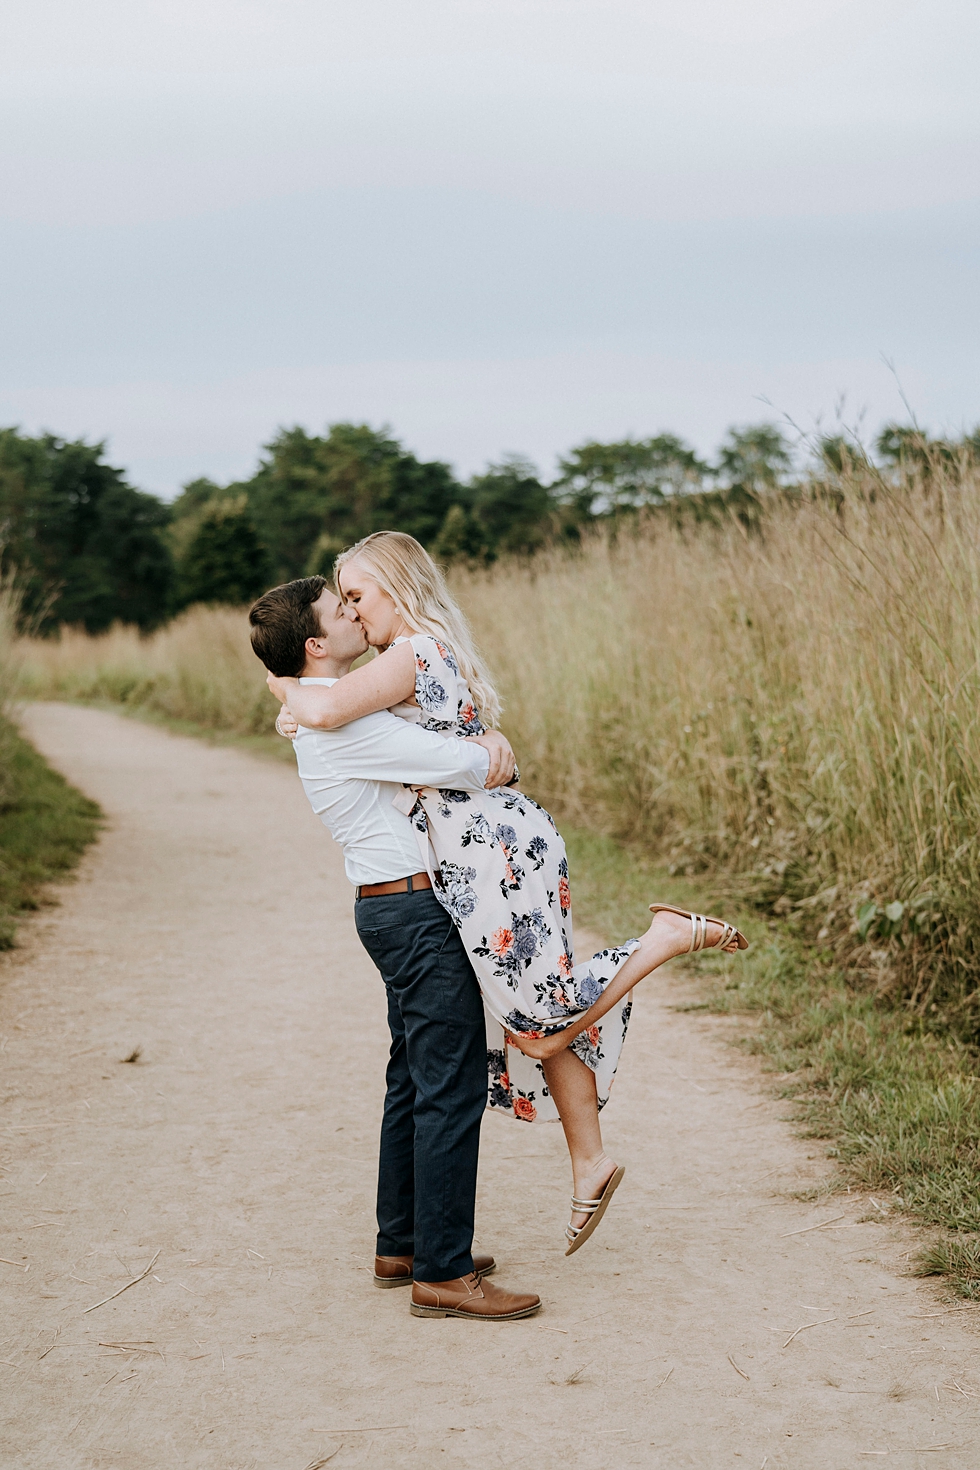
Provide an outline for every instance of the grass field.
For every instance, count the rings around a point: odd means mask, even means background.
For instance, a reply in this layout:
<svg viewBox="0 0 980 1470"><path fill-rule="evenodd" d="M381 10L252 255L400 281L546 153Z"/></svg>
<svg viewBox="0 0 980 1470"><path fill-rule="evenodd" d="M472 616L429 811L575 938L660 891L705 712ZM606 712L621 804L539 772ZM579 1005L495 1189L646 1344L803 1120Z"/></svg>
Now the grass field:
<svg viewBox="0 0 980 1470"><path fill-rule="evenodd" d="M96 837L100 818L99 808L72 787L20 736L9 717L11 697L16 691L18 672L12 633L17 601L9 586L0 586L0 950L14 946L18 915L40 907L46 884L62 877L75 866L87 845Z"/></svg>
<svg viewBox="0 0 980 1470"><path fill-rule="evenodd" d="M532 788L565 816L653 853L679 874L704 874L772 914L785 914L860 975L861 984L970 1041L980 1034L980 476L966 468L897 486L866 472L827 492L775 503L757 532L677 528L662 519L636 534L591 542L577 558L554 554L465 579L460 591L506 694L506 721Z"/></svg>
<svg viewBox="0 0 980 1470"><path fill-rule="evenodd" d="M131 711L217 733L241 736L271 733L276 709L265 685L265 671L250 650L247 621L240 609L193 607L151 637L142 637L134 626L118 626L98 639L66 628L56 640L22 639L19 648L19 686L23 697L55 697L121 705Z"/></svg>
<svg viewBox="0 0 980 1470"><path fill-rule="evenodd" d="M578 916L613 937L636 930L653 884L713 910L734 908L758 941L749 958L706 979L706 1003L755 1015L750 1042L780 1074L806 1128L829 1139L843 1178L891 1193L897 1207L956 1233L930 1264L950 1268L965 1294L980 1294L977 1043L980 1038L980 479L974 467L941 464L899 483L866 468L772 503L757 526L694 527L659 516L565 550L454 577L505 699L504 727L518 749L525 785L560 817L571 844ZM98 640L65 633L59 643L23 643L23 689L37 696L106 701L186 728L264 740L274 714L239 611L198 608L147 640L120 628Z"/></svg>
<svg viewBox="0 0 980 1470"><path fill-rule="evenodd" d="M97 834L100 815L98 807L67 783L16 731L5 718L0 721L0 768L3 780L3 794L0 798L0 950L14 946L17 917L25 911L37 909L43 901L45 884L65 877Z"/></svg>

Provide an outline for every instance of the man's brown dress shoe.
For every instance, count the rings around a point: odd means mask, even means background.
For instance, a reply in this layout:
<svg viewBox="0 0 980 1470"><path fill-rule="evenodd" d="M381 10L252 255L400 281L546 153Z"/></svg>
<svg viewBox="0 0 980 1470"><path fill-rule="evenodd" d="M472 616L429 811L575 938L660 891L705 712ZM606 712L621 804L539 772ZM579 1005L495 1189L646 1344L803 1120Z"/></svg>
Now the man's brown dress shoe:
<svg viewBox="0 0 980 1470"><path fill-rule="evenodd" d="M482 1282L475 1272L465 1277L438 1283L414 1282L410 1310L413 1315L421 1317L444 1317L448 1316L497 1320L510 1320L529 1316L541 1307L540 1297L535 1294L519 1294L506 1291L491 1284Z"/></svg>
<svg viewBox="0 0 980 1470"><path fill-rule="evenodd" d="M413 1277L413 1255L402 1256L375 1256L374 1281L379 1288L388 1288L411 1284ZM474 1274L480 1279L496 1270L496 1262L490 1254L473 1254Z"/></svg>

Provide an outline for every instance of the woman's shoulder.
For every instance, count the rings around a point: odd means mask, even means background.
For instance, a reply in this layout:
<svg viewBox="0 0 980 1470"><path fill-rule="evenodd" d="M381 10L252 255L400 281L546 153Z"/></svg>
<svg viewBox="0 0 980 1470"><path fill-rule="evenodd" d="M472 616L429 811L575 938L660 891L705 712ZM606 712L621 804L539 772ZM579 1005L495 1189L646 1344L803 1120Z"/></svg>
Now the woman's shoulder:
<svg viewBox="0 0 980 1470"><path fill-rule="evenodd" d="M424 633L412 634L410 640L417 659L424 659L428 664L442 665L454 675L459 678L459 666L454 653L449 644L433 635Z"/></svg>
<svg viewBox="0 0 980 1470"><path fill-rule="evenodd" d="M416 701L424 716L423 722L428 728L459 733L480 733L480 731L459 728L467 723L459 718L463 706L472 704L452 648L441 638L428 634L413 634L410 640L414 651L416 670Z"/></svg>

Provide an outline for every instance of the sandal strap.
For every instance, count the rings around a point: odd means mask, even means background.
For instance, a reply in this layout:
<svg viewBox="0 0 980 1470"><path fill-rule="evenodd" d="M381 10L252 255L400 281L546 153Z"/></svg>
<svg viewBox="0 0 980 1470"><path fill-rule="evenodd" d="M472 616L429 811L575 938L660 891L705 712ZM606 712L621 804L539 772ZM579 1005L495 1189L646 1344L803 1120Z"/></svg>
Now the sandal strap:
<svg viewBox="0 0 980 1470"><path fill-rule="evenodd" d="M736 926L724 921L714 921L722 923L722 934L714 944L708 944L708 929L709 919L705 916L693 913L690 915L692 926L692 938L687 952L691 953L710 948L724 949L737 938L739 932Z"/></svg>
<svg viewBox="0 0 980 1470"><path fill-rule="evenodd" d="M571 1204L574 1210L593 1213L602 1203L602 1199L592 1200L582 1200L572 1196L571 1199Z"/></svg>
<svg viewBox="0 0 980 1470"><path fill-rule="evenodd" d="M686 953L693 953L708 948L725 948L732 943L744 939L737 927L721 919L697 914L672 905L662 904L650 904L650 911L656 914L662 912L671 913L690 920L692 928L691 940ZM708 944L708 923L718 924L722 930L721 938L714 944Z"/></svg>

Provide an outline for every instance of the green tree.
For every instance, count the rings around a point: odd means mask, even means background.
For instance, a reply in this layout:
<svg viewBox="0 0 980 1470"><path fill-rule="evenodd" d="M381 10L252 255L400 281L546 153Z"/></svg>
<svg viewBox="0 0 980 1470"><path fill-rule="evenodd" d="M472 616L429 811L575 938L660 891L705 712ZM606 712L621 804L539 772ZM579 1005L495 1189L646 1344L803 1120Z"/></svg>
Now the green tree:
<svg viewBox="0 0 980 1470"><path fill-rule="evenodd" d="M231 484L223 486L204 477L188 482L170 505L170 518L167 535L176 562L181 562L205 515L216 506L231 504L244 505L246 494L240 485Z"/></svg>
<svg viewBox="0 0 980 1470"><path fill-rule="evenodd" d="M431 544L440 531L450 506L464 501L464 493L449 465L438 461L424 462L407 452L401 452L394 465L388 499L376 507L375 515L380 524L373 524L361 534L377 529L398 529L414 536L426 546Z"/></svg>
<svg viewBox="0 0 980 1470"><path fill-rule="evenodd" d="M445 463L419 461L385 431L343 422L331 426L325 437L311 435L299 427L282 430L269 445L256 475L243 486L258 535L272 556L276 575L284 579L329 570L337 551L377 529L402 529L426 544L435 542L451 505L463 501L463 492Z"/></svg>
<svg viewBox="0 0 980 1470"><path fill-rule="evenodd" d="M792 458L789 445L778 427L770 422L738 429L731 428L719 451L716 473L732 488L738 487L755 494L775 488L792 467Z"/></svg>
<svg viewBox="0 0 980 1470"><path fill-rule="evenodd" d="M904 425L892 422L885 425L875 441L875 447L879 457L892 467L921 461L927 442L926 437L915 425Z"/></svg>
<svg viewBox="0 0 980 1470"><path fill-rule="evenodd" d="M458 562L487 562L493 558L481 528L470 511L459 503L450 506L438 536L430 549L436 560L446 565Z"/></svg>
<svg viewBox="0 0 980 1470"><path fill-rule="evenodd" d="M958 444L942 439L932 439L916 426L891 423L885 426L877 438L875 446L879 456L888 466L901 474L918 474L928 478L936 469L955 470L965 455L971 457L971 442L968 437Z"/></svg>
<svg viewBox="0 0 980 1470"><path fill-rule="evenodd" d="M830 472L835 476L845 475L855 469L868 464L867 455L862 445L856 441L844 435L825 435L818 440L816 446L819 468Z"/></svg>
<svg viewBox="0 0 980 1470"><path fill-rule="evenodd" d="M674 434L664 433L645 440L628 439L609 443L590 441L573 450L567 458L559 461L560 477L556 484L564 499L575 505L584 516L588 516L663 504L672 496L699 491L709 470L692 449Z"/></svg>
<svg viewBox="0 0 980 1470"><path fill-rule="evenodd" d="M532 554L545 543L554 528L555 499L552 490L541 483L536 466L520 455L508 455L499 463L489 465L484 473L471 479L468 486L471 515L490 554Z"/></svg>
<svg viewBox="0 0 980 1470"><path fill-rule="evenodd" d="M257 535L243 495L236 500L214 500L204 509L194 533L177 565L177 595L181 606L199 602L239 605L250 601L268 588L272 580L271 560Z"/></svg>
<svg viewBox="0 0 980 1470"><path fill-rule="evenodd" d="M90 634L103 631L116 619L150 629L164 619L169 610L173 581L173 559L164 535L170 512L161 501L126 484L122 472L103 461L104 445L64 440L48 433L33 439L12 428L0 431L0 518L3 568L15 570L22 593L25 623L48 632L61 623L82 624Z"/></svg>

